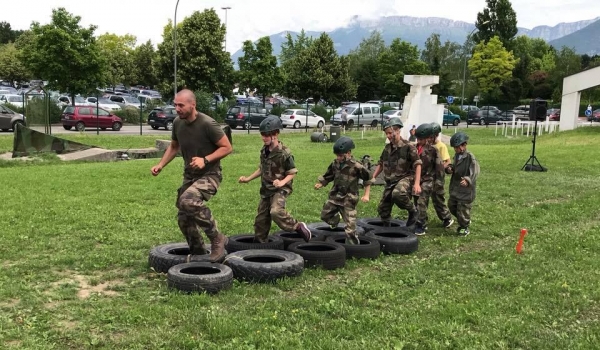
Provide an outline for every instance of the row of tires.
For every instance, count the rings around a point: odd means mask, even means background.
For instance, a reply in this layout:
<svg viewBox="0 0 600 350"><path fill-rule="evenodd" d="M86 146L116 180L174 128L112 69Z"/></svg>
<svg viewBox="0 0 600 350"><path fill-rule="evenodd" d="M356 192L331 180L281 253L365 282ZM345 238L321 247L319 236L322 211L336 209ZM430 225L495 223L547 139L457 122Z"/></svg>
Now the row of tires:
<svg viewBox="0 0 600 350"><path fill-rule="evenodd" d="M205 292L214 293L231 287L235 278L242 281L257 283L271 282L284 277L300 276L305 268L320 266L325 269L331 270L344 267L347 259L377 259L382 252L386 254L410 254L418 249L418 237L405 227L403 221L397 220L393 221L391 227L381 227L380 219L360 219L357 229L360 244L353 245L347 244L343 224L332 229L327 223L316 223L308 225L313 235L311 241L305 242L298 233L282 231L270 235L267 243L254 243L254 234L245 234L230 236L226 251L216 264L209 262L210 246L206 245L208 254L191 256L191 262L186 262L189 251L188 243L172 243L154 247L149 253L149 266L157 272L166 272L168 285L173 288L189 292Z"/></svg>

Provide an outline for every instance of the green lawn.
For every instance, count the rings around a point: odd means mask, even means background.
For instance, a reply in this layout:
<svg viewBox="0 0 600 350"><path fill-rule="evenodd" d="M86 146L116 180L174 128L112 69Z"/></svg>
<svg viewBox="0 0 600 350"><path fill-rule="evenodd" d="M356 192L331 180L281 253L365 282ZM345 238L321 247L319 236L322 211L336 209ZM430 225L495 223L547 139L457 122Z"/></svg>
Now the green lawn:
<svg viewBox="0 0 600 350"><path fill-rule="evenodd" d="M181 158L176 159L156 179L149 174L157 159L102 163L62 163L50 157L32 163L0 161L3 182L0 245L0 349L16 349L596 349L600 341L600 211L599 206L600 128L587 128L539 137L536 155L549 172L533 173L519 171L531 153L531 139L494 137L494 129L469 129L471 149L481 164L477 199L472 212L471 236L458 238L452 230L444 230L431 209L428 235L421 237L419 251L409 256L391 255L372 261L349 261L343 270L306 269L301 277L264 285L235 282L233 289L214 296L185 294L166 288L166 275L154 273L147 265L148 251L155 245L184 240L176 224L175 194L181 180ZM229 235L251 232L258 199L259 179L242 186L237 179L256 170L261 142L257 135L234 135L234 153L223 161L224 179L219 192L209 203L222 230ZM294 153L299 172L287 207L294 216L307 222L317 222L328 190L315 191L312 187L332 159L331 144L312 144L307 133L282 136ZM68 139L110 148L152 147L157 136L91 136L69 135ZM384 140L380 132L370 132L363 141L356 132L356 157L367 153L378 159ZM374 186L370 203L358 205L359 217L374 217L382 188ZM520 228L529 229L522 256L514 252ZM0 134L0 152L12 148L12 135Z"/></svg>

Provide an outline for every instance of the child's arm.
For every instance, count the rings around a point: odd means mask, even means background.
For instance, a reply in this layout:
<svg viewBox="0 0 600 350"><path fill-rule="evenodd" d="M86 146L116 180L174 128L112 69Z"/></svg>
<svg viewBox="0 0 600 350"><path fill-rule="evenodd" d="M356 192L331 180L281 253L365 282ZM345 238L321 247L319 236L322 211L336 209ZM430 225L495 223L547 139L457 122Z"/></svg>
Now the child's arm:
<svg viewBox="0 0 600 350"><path fill-rule="evenodd" d="M259 168L249 176L248 177L242 176L239 178L239 182L242 183L247 183L258 177L262 174L262 172L260 168Z"/></svg>
<svg viewBox="0 0 600 350"><path fill-rule="evenodd" d="M276 188L280 188L284 186L289 182L295 178L296 173L292 173L294 174L288 174L284 179L280 180L275 180L274 179L273 184Z"/></svg>
<svg viewBox="0 0 600 350"><path fill-rule="evenodd" d="M335 164L335 162L334 162L329 165L329 166L326 172L323 176L319 176L318 178L318 182L316 183L314 187L315 189L319 189L326 186L332 181L334 180L334 173L333 168Z"/></svg>
<svg viewBox="0 0 600 350"><path fill-rule="evenodd" d="M366 184L364 187L364 194L361 199L364 203L369 202L370 196L370 190L371 186L370 184Z"/></svg>

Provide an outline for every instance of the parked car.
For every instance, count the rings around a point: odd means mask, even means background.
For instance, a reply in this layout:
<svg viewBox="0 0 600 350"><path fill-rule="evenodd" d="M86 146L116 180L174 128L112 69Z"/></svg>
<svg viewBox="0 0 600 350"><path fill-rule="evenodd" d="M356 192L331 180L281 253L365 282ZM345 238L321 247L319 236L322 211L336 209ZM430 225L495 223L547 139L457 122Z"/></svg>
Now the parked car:
<svg viewBox="0 0 600 350"><path fill-rule="evenodd" d="M485 125L494 124L500 121L512 121L512 114L498 110L486 109L487 110L482 110L470 112L467 118L467 125L476 124Z"/></svg>
<svg viewBox="0 0 600 350"><path fill-rule="evenodd" d="M18 124L25 125L26 120L25 116L12 110L4 105L0 105L0 129L3 131L15 130Z"/></svg>
<svg viewBox="0 0 600 350"><path fill-rule="evenodd" d="M480 110L480 108L476 106L472 105L463 105L459 107L464 111L470 112L471 111L476 111Z"/></svg>
<svg viewBox="0 0 600 350"><path fill-rule="evenodd" d="M101 108L96 109L96 106L66 106L61 116L61 120L64 130L71 130L74 126L76 131L83 131L87 128L98 127L104 130L110 128L115 131L119 131L123 124L121 118L112 114L108 111Z"/></svg>
<svg viewBox="0 0 600 350"><path fill-rule="evenodd" d="M152 128L156 130L163 127L167 130L171 131L173 128L173 120L177 117L176 108L172 106L163 106L161 107L157 107L152 110L148 116L148 123Z"/></svg>
<svg viewBox="0 0 600 350"><path fill-rule="evenodd" d="M17 107L22 108L26 107L25 106L24 100L22 95L12 94L2 94L4 95L0 95L0 104L10 104Z"/></svg>
<svg viewBox="0 0 600 350"><path fill-rule="evenodd" d="M61 108L65 106L72 105L71 97L66 95L63 95L58 98L58 103L57 105ZM91 103L87 102L83 97L79 96L75 96L75 105L91 105Z"/></svg>
<svg viewBox="0 0 600 350"><path fill-rule="evenodd" d="M529 114L530 110L530 106L528 105L522 105L514 108L512 111L515 116L516 121L517 120L530 120Z"/></svg>
<svg viewBox="0 0 600 350"><path fill-rule="evenodd" d="M105 98L100 98L99 100L95 97L89 97L85 99L88 104L92 106L97 106L106 110L111 111L121 110L121 107L117 104Z"/></svg>
<svg viewBox="0 0 600 350"><path fill-rule="evenodd" d="M383 122L387 121L388 120L393 117L398 117L399 119L402 115L402 110L398 110L394 109L393 110L389 110L383 113Z"/></svg>
<svg viewBox="0 0 600 350"><path fill-rule="evenodd" d="M361 103L357 104L349 104L343 107L347 110L347 119L348 127L350 128L355 125L369 125L375 127L381 120L380 106L376 104L372 104ZM334 115L331 119L331 125L341 125L341 112Z"/></svg>
<svg viewBox="0 0 600 350"><path fill-rule="evenodd" d="M394 109L397 110L401 109L401 103L399 102L383 102L382 106L386 106Z"/></svg>
<svg viewBox="0 0 600 350"><path fill-rule="evenodd" d="M587 121L600 122L600 109L595 109L589 117L587 117Z"/></svg>
<svg viewBox="0 0 600 350"><path fill-rule="evenodd" d="M162 101L160 96L152 95L140 95L142 94L138 95L137 99L141 102L142 106L147 107L145 106L151 105L156 106L162 104Z"/></svg>
<svg viewBox="0 0 600 350"><path fill-rule="evenodd" d="M459 115L453 113L447 109L444 109L443 120L443 125L451 125L449 124L456 126L460 124L461 119Z"/></svg>
<svg viewBox="0 0 600 350"><path fill-rule="evenodd" d="M111 95L110 97L109 95L109 100L118 104L122 108L131 107L140 108L141 103L139 99L134 97L121 95Z"/></svg>
<svg viewBox="0 0 600 350"><path fill-rule="evenodd" d="M229 108L225 119L225 123L233 129L234 129L240 126L247 130L251 129L254 126L259 126L262 121L266 118L268 114L266 109L264 108L251 105L237 105Z"/></svg>
<svg viewBox="0 0 600 350"><path fill-rule="evenodd" d="M284 128L290 126L294 128L299 128L307 126L310 127L315 127L322 128L325 124L325 119L322 117L309 110L308 112L304 109L286 109L281 115L280 119Z"/></svg>
<svg viewBox="0 0 600 350"><path fill-rule="evenodd" d="M550 121L560 121L560 109L551 109L552 111L548 114L546 115L548 116Z"/></svg>

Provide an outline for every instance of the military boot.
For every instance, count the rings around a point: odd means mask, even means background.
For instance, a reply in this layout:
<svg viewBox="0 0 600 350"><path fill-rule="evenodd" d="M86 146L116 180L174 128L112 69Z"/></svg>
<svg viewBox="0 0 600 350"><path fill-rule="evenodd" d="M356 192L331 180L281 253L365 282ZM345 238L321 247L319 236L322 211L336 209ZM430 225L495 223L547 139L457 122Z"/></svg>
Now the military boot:
<svg viewBox="0 0 600 350"><path fill-rule="evenodd" d="M406 222L406 226L409 227L415 225L418 216L418 212L415 208L413 211L409 212L408 218Z"/></svg>
<svg viewBox="0 0 600 350"><path fill-rule="evenodd" d="M209 257L210 261L213 262L217 262L221 260L225 255L225 246L228 242L228 238L222 234L218 234L211 242L211 253Z"/></svg>
<svg viewBox="0 0 600 350"><path fill-rule="evenodd" d="M360 245L360 241L357 235L355 233L354 235L350 235L346 237L345 242L345 244L354 245Z"/></svg>

